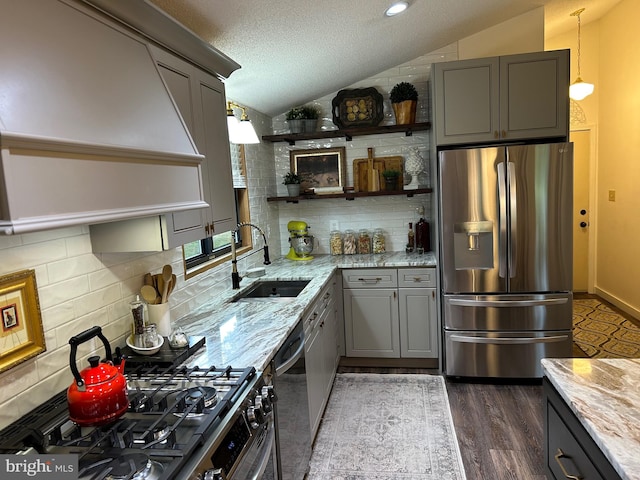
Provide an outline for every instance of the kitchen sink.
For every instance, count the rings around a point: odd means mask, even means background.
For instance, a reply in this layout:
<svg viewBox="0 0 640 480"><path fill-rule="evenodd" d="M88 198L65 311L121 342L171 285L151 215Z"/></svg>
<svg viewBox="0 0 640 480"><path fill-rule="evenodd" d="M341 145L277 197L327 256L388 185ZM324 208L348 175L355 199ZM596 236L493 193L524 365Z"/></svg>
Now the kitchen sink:
<svg viewBox="0 0 640 480"><path fill-rule="evenodd" d="M299 295L309 282L309 280L266 280L259 281L250 286L247 290L239 294L233 298L232 302L244 300L283 300L287 299L291 300Z"/></svg>

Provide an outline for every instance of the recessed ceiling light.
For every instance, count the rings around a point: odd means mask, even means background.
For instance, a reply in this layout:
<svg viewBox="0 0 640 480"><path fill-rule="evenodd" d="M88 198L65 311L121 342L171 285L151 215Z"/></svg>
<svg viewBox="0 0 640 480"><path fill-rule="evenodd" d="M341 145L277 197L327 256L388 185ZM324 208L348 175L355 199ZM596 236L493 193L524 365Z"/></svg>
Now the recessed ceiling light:
<svg viewBox="0 0 640 480"><path fill-rule="evenodd" d="M399 1L401 2L396 2L391 5L385 12L385 15L389 17L394 16L403 12L408 8L408 2L404 1Z"/></svg>

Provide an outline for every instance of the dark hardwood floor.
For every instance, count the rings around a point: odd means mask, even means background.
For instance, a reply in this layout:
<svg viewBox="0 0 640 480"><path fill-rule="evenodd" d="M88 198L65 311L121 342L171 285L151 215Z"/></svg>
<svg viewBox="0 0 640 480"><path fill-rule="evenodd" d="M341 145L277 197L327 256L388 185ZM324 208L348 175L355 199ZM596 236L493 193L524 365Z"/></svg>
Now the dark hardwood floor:
<svg viewBox="0 0 640 480"><path fill-rule="evenodd" d="M546 480L543 468L543 399L541 381L536 381L525 383L487 383L460 381L447 379L447 388L453 420L465 470L468 480ZM437 374L436 370L424 369L348 367L340 366L339 372L399 373Z"/></svg>
<svg viewBox="0 0 640 480"><path fill-rule="evenodd" d="M522 384L469 383L447 380L447 388L451 410L460 449L468 480L496 479L541 480L546 479L543 468L543 399L541 383Z"/></svg>

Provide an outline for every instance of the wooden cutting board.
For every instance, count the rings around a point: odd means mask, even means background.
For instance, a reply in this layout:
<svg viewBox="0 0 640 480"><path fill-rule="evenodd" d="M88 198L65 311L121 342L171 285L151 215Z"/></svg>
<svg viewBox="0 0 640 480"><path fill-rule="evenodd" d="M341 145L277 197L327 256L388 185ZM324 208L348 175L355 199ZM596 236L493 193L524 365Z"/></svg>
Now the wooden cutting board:
<svg viewBox="0 0 640 480"><path fill-rule="evenodd" d="M384 188L384 178L382 174L384 170L396 170L400 172L399 188L401 187L403 175L403 156L390 156L388 157L375 157L373 161L373 168L378 171L381 188ZM354 159L353 164L354 190L357 192L365 192L369 191L368 178L368 158L362 158L360 159Z"/></svg>

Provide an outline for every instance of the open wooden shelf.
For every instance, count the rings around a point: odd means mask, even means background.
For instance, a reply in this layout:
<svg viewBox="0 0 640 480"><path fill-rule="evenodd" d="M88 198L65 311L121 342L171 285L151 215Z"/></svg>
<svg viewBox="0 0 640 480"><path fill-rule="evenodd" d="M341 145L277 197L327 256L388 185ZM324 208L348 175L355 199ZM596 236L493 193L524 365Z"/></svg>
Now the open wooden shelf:
<svg viewBox="0 0 640 480"><path fill-rule="evenodd" d="M407 136L411 136L414 131L423 131L428 130L432 127L430 122L417 123L402 125L386 125L370 127L363 127L333 130L326 130L309 133L269 135L262 136L262 140L270 142L286 142L294 146L296 141L345 137L347 141L351 141L352 137L359 136L381 134L403 132Z"/></svg>
<svg viewBox="0 0 640 480"><path fill-rule="evenodd" d="M353 200L357 198L381 196L392 196L405 195L408 197L412 197L417 194L425 194L432 193L432 188L419 188L421 189L389 191L365 192L360 192L348 191L343 193L327 194L321 194L302 195L295 197L286 196L274 197L267 197L267 202L274 202L283 201L291 203L297 203L301 200L315 200L328 199L343 198L347 200Z"/></svg>

